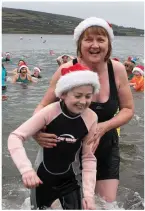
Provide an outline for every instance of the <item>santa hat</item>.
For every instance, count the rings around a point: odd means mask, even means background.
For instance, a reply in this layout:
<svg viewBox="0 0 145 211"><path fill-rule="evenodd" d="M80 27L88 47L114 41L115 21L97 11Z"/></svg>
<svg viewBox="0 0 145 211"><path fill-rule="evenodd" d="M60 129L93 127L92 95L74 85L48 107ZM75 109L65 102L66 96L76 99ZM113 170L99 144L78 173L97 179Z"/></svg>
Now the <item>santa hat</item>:
<svg viewBox="0 0 145 211"><path fill-rule="evenodd" d="M136 72L135 71L139 72L143 77L144 73L144 67L141 65L137 65L139 66L134 67L132 73Z"/></svg>
<svg viewBox="0 0 145 211"><path fill-rule="evenodd" d="M83 85L92 85L94 89L94 93L98 93L100 88L99 77L98 79L98 74L90 70L86 67L83 66L78 63L74 65L67 68L62 68L61 73L62 75L58 81L56 85L55 93L57 97L60 97L63 93L72 89L73 88Z"/></svg>
<svg viewBox="0 0 145 211"><path fill-rule="evenodd" d="M19 73L23 67L24 68L28 69L29 68L25 65L23 65L19 67Z"/></svg>
<svg viewBox="0 0 145 211"><path fill-rule="evenodd" d="M38 71L40 73L41 72L40 68L36 67L34 67L34 71Z"/></svg>
<svg viewBox="0 0 145 211"><path fill-rule="evenodd" d="M77 43L77 42L79 39L82 33L88 28L92 26L99 26L105 28L108 33L111 41L113 41L114 37L112 26L112 25L108 23L108 22L103 19L94 17L89 17L91 18L88 18L79 23L79 25L75 28L74 33L74 39L76 43Z"/></svg>
<svg viewBox="0 0 145 211"><path fill-rule="evenodd" d="M6 51L5 56L10 56L10 54L11 53L7 52Z"/></svg>
<svg viewBox="0 0 145 211"><path fill-rule="evenodd" d="M117 58L112 58L112 60L119 61L121 61Z"/></svg>

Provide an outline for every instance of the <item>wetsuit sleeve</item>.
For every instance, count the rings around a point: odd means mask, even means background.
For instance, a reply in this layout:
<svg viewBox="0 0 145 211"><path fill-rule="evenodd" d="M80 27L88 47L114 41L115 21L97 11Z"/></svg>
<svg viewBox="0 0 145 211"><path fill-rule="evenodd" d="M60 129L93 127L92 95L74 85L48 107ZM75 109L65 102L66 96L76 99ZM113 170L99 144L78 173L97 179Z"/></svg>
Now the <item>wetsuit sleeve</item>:
<svg viewBox="0 0 145 211"><path fill-rule="evenodd" d="M32 170L32 165L26 154L26 152L23 146L23 141L24 141L29 137L35 134L47 124L48 124L49 120L48 119L48 114L49 110L48 106L37 113L24 123L9 135L8 142L8 149L13 160L21 174L22 174L30 170Z"/></svg>
<svg viewBox="0 0 145 211"><path fill-rule="evenodd" d="M93 143L92 143L88 145L87 143L89 139L93 136L96 130L96 124L97 126L96 120L95 122L92 126L89 133L88 134L83 141L82 158L82 180L83 192L84 198L90 197L94 197L95 192L96 178L96 167L97 163L96 158L92 152L92 149Z"/></svg>

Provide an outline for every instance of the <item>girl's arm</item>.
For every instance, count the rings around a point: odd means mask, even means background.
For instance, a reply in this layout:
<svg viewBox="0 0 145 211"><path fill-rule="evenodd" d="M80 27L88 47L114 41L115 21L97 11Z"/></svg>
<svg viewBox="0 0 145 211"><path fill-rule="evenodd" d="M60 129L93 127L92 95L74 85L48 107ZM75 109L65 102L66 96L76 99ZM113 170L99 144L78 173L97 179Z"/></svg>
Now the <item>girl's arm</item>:
<svg viewBox="0 0 145 211"><path fill-rule="evenodd" d="M32 165L26 154L25 150L23 146L23 141L24 141L44 127L48 122L49 111L49 107L47 106L35 115L33 116L19 127L14 131L11 133L8 139L8 149L10 153L13 160L21 174L22 174L28 171L32 170Z"/></svg>
<svg viewBox="0 0 145 211"><path fill-rule="evenodd" d="M82 182L83 194L84 202L83 200L83 205L85 209L95 209L95 201L94 197L95 193L96 177L96 166L97 164L96 157L94 156L92 148L94 143L88 144L88 142L94 135L96 131L97 121L96 123L96 119L90 130L88 135L87 135L83 141L82 154Z"/></svg>

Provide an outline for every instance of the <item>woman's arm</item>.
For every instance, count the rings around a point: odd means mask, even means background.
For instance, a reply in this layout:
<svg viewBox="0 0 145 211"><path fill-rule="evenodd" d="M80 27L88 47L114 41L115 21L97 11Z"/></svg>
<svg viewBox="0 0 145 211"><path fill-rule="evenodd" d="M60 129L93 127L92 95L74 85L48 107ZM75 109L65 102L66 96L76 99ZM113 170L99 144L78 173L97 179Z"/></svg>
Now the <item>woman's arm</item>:
<svg viewBox="0 0 145 211"><path fill-rule="evenodd" d="M17 68L15 68L12 72L13 74L17 74Z"/></svg>
<svg viewBox="0 0 145 211"><path fill-rule="evenodd" d="M27 77L30 82L32 82L36 83L38 81L34 79L32 79L34 78L30 76L32 75L27 74Z"/></svg>
<svg viewBox="0 0 145 211"><path fill-rule="evenodd" d="M18 78L19 74L15 74L17 75L14 75L12 79L12 83L16 83L16 82Z"/></svg>
<svg viewBox="0 0 145 211"><path fill-rule="evenodd" d="M130 87L128 81L127 74L124 65L118 62L116 64L114 60L114 70L116 81L117 88L118 92L118 96L119 100L120 110L116 116L111 119L107 121L106 120L107 126L107 131L108 131L114 128L120 127L120 126L125 124L133 117L134 113L134 105L133 98Z"/></svg>

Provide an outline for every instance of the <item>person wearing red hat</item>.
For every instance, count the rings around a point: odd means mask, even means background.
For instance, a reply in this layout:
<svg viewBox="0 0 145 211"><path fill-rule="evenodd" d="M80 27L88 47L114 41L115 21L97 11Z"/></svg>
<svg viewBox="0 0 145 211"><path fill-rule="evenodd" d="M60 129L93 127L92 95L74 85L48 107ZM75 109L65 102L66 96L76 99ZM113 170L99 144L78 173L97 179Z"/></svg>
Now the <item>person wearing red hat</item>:
<svg viewBox="0 0 145 211"><path fill-rule="evenodd" d="M23 83L35 82L32 78L27 72L28 68L26 65L22 65L21 67L20 65L18 72L20 73L17 73L17 74L13 76L12 81L12 83L20 82Z"/></svg>
<svg viewBox="0 0 145 211"><path fill-rule="evenodd" d="M41 74L40 76L41 70L39 67L34 67L33 72L33 74L31 76L35 78L42 78Z"/></svg>
<svg viewBox="0 0 145 211"><path fill-rule="evenodd" d="M27 73L31 75L31 73L25 61L21 59L20 59L18 63L18 67L13 70L12 72L14 75L19 73L19 68L23 65L27 66Z"/></svg>
<svg viewBox="0 0 145 211"><path fill-rule="evenodd" d="M116 198L119 181L119 168L120 164L119 145L119 139L116 128L128 123L134 114L134 107L133 98L129 84L126 71L124 66L121 62L115 61L110 59L112 48L112 42L114 38L113 30L110 24L106 20L95 17L90 17L80 22L74 31L74 40L76 44L77 52L77 58L59 67L59 68L52 77L49 87L45 95L35 110L36 113L49 104L57 100L55 93L55 89L57 82L61 75L61 69L78 63L86 66L94 72L98 73L100 84L100 92L94 95L90 107L98 116L98 123L95 136L91 140L94 146L98 146L94 153L97 159L96 189L96 193L101 202L101 209L118 209L116 202ZM48 134L41 132L35 136L36 141L42 146L48 148L54 147L57 148L57 144L56 135L53 133ZM116 113L119 107L119 111L116 115Z"/></svg>
<svg viewBox="0 0 145 211"><path fill-rule="evenodd" d="M32 209L45 209L51 205L55 199L59 198L62 205L63 209L79 210L82 209L82 203L84 209L96 209L94 196L96 180L96 159L93 153L96 149L92 143L88 144L88 142L94 135L97 125L97 114L88 108L91 103L93 95L98 93L100 89L100 84L97 73L92 72L88 68L78 64L66 68L62 68L61 73L62 75L56 84L55 93L61 100L52 104L47 106L20 126L14 131L10 135L8 139L8 148L12 158L17 167L20 172L25 187L32 189L31 196L31 205ZM34 170L30 161L27 157L23 146L23 142L36 133L45 127L45 133L53 133L57 135L57 141L58 147L49 149L40 147L41 158L37 163L37 171ZM81 171L78 167L82 164L82 187L83 199L81 203L81 180L77 177L81 175ZM81 158L82 162L80 164L80 151L82 147L82 154Z"/></svg>
<svg viewBox="0 0 145 211"><path fill-rule="evenodd" d="M144 67L141 65L139 65L135 67L132 72L134 76L130 81L130 86L133 86L134 90L139 91L144 91Z"/></svg>

